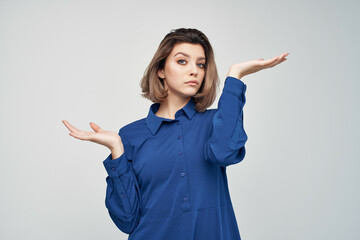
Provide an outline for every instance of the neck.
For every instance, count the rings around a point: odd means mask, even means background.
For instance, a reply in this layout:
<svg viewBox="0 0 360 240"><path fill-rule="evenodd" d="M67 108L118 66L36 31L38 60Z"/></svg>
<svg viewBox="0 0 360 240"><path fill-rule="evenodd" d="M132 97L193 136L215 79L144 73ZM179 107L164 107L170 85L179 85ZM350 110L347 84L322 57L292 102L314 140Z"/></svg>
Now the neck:
<svg viewBox="0 0 360 240"><path fill-rule="evenodd" d="M189 101L191 97L184 98L178 97L170 97L168 94L168 97L161 103L159 108L157 112L154 114L160 117L168 119L175 119L175 113L180 109L184 107Z"/></svg>

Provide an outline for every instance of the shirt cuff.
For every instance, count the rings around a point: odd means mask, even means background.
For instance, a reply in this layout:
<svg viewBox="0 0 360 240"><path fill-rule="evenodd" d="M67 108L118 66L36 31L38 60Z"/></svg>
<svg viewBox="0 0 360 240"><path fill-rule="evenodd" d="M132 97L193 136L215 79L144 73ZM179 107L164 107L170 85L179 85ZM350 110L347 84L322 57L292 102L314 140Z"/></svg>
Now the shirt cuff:
<svg viewBox="0 0 360 240"><path fill-rule="evenodd" d="M124 174L128 171L129 165L129 163L126 157L125 153L124 153L119 157L117 158L112 160L112 154L109 155L103 162L105 168L107 172L110 177L118 177Z"/></svg>
<svg viewBox="0 0 360 240"><path fill-rule="evenodd" d="M225 80L224 88L223 90L228 92L237 96L242 100L244 101L245 99L245 93L247 88L246 84L239 79L234 77L228 76Z"/></svg>

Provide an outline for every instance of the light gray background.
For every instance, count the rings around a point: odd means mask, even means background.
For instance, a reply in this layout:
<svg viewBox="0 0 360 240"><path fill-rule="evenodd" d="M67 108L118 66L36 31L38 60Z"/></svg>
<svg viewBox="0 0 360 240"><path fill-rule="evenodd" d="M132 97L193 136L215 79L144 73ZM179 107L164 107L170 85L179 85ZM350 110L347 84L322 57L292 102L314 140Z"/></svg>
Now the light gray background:
<svg viewBox="0 0 360 240"><path fill-rule="evenodd" d="M359 146L359 42L359 1L206 1L85 1L0 1L0 94L1 98L0 145L0 239L127 239L127 235L118 230L111 220L105 207L106 173L102 163L110 152L103 146L70 137L61 120L65 119L80 129L90 130L89 122L93 121L105 129L116 131L121 127L147 115L151 102L140 96L140 79L163 37L172 29L182 27L199 29L207 35L213 46L221 83L217 99L211 108L216 108L228 68L234 63L261 58L269 59L286 51L290 53L288 60L275 67L242 78L247 85L247 102L244 108L244 125L248 136L246 157L241 163L227 168L230 191L241 235L243 240L284 239L360 239Z"/></svg>

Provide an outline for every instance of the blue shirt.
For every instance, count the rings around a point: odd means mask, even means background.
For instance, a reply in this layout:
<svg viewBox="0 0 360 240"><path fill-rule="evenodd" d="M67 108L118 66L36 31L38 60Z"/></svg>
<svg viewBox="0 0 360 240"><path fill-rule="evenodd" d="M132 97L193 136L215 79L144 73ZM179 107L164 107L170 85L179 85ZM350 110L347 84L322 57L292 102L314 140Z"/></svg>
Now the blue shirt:
<svg viewBox="0 0 360 240"><path fill-rule="evenodd" d="M156 116L160 103L152 103L147 116L122 127L119 132L124 148L124 153L114 160L110 154L103 162L108 175L106 179L107 185L105 203L112 221L123 232L129 234L128 240L236 240L240 239L240 235L229 193L226 171L227 166L241 162L245 155L245 144L247 137L243 127L243 107L245 103L246 85L239 79L227 76L217 109L208 109L203 112L196 111L192 97L184 107L176 112L175 119L168 119Z"/></svg>

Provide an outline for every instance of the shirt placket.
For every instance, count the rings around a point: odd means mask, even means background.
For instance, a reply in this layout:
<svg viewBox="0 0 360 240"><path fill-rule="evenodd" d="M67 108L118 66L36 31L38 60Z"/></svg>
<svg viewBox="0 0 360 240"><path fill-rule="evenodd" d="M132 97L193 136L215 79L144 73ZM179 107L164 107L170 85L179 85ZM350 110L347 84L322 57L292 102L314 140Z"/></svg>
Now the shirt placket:
<svg viewBox="0 0 360 240"><path fill-rule="evenodd" d="M179 166L177 176L182 190L183 188L182 194L180 194L181 208L185 211L189 209L190 209L190 198L188 178L188 173L184 150L183 131L182 123L183 119L185 116L179 112L175 116L176 132L177 134L175 135L177 139L176 140L178 152L177 155L177 162L178 162L177 166Z"/></svg>

